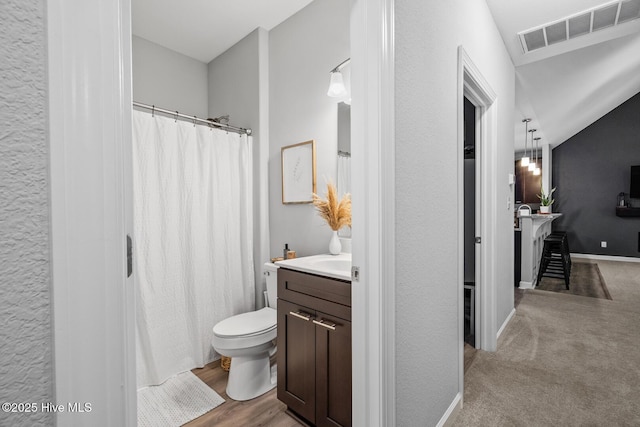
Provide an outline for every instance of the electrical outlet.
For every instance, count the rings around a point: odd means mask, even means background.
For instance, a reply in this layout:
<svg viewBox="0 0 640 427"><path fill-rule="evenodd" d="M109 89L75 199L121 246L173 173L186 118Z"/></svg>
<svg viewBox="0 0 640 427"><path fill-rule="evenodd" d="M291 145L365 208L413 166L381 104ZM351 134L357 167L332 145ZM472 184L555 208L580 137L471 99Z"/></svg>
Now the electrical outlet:
<svg viewBox="0 0 640 427"><path fill-rule="evenodd" d="M607 242L605 241L601 241L601 248L607 248Z"/></svg>

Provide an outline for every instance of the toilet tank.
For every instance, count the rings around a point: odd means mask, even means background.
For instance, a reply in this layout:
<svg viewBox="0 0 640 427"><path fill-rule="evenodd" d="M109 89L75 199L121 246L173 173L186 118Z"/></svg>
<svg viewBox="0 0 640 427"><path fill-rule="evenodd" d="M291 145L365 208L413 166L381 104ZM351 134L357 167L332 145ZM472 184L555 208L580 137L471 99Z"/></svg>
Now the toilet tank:
<svg viewBox="0 0 640 427"><path fill-rule="evenodd" d="M268 298L269 307L276 309L277 307L277 271L279 267L272 263L264 263L264 272L266 280L266 287Z"/></svg>

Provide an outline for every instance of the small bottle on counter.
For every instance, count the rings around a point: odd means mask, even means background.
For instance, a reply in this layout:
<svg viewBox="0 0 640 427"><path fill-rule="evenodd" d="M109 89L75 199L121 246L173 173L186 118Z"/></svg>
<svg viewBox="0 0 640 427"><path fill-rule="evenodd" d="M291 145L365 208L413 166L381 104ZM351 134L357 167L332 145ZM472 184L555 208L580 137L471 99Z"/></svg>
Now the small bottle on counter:
<svg viewBox="0 0 640 427"><path fill-rule="evenodd" d="M286 259L287 259L289 250L288 243L285 243L285 246L283 252L283 258Z"/></svg>

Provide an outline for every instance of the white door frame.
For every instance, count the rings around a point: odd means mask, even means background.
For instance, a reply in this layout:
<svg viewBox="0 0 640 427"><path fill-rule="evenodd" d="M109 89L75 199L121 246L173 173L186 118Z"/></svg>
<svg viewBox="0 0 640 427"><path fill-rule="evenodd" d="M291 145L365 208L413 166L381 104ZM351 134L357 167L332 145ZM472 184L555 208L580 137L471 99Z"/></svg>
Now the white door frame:
<svg viewBox="0 0 640 427"><path fill-rule="evenodd" d="M132 232L131 170L131 60L130 1L126 0L106 2L98 0L49 0L46 7L48 54L48 94L49 112L52 302L54 361L54 403L65 405L65 411L56 414L56 424L62 426L136 425L134 297L133 276L127 279L125 235ZM91 412L70 413L66 404L73 403L91 403Z"/></svg>
<svg viewBox="0 0 640 427"><path fill-rule="evenodd" d="M351 29L352 139L353 231L353 265L360 268L360 282L352 282L352 351L353 375L352 393L353 426L395 426L395 181L394 78L394 0L352 0Z"/></svg>
<svg viewBox="0 0 640 427"><path fill-rule="evenodd" d="M476 235L481 237L482 243L476 247L476 287L475 291L476 315L476 347L488 351L495 351L497 344L497 301L495 275L497 260L495 238L497 227L496 220L497 212L496 199L497 179L495 170L497 147L497 96L480 71L471 60L463 47L459 45L458 52L458 201L460 207L464 206L464 150L463 146L464 136L464 97L468 98L476 107L476 140L480 147L476 152L476 167L480 166L475 179L480 181L480 192L476 194L476 200L480 200L480 206L476 205L476 223L480 225L476 230ZM461 207L458 211L459 261L458 267L459 297L459 334L460 348L459 361L460 381L459 388L462 393L464 386L464 223L464 211Z"/></svg>
<svg viewBox="0 0 640 427"><path fill-rule="evenodd" d="M93 410L85 414L58 413L56 420L57 425L136 426L135 315L133 279L126 279L125 234L132 234L131 164L131 35L130 0L107 2L96 0L50 0L47 4L49 116L51 193L52 294L53 298L55 399L57 403L90 402ZM354 264L360 266L361 281L354 286L353 325L353 419L356 426L395 426L394 267L394 214L393 21L393 0L352 0L352 47L354 91L353 119L354 221Z"/></svg>

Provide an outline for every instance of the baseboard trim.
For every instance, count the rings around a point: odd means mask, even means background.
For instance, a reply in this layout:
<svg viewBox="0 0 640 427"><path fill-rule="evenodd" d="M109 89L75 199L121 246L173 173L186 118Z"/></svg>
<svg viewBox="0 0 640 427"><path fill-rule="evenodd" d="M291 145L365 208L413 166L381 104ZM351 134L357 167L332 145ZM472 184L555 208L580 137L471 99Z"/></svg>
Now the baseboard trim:
<svg viewBox="0 0 640 427"><path fill-rule="evenodd" d="M533 289L534 287L534 286L533 282L521 281L519 283L519 288L522 289Z"/></svg>
<svg viewBox="0 0 640 427"><path fill-rule="evenodd" d="M452 402L445 413L443 415L439 422L437 423L437 427L447 427L452 425L462 407L462 396L460 392L456 394L456 395Z"/></svg>
<svg viewBox="0 0 640 427"><path fill-rule="evenodd" d="M515 314L516 311L515 308L513 308L500 328L497 333L497 338L499 338L502 332L503 332L507 325Z"/></svg>
<svg viewBox="0 0 640 427"><path fill-rule="evenodd" d="M598 255L594 254L570 253L571 258L583 259L602 260L606 261L623 262L631 262L640 263L640 258L635 257L621 256Z"/></svg>

